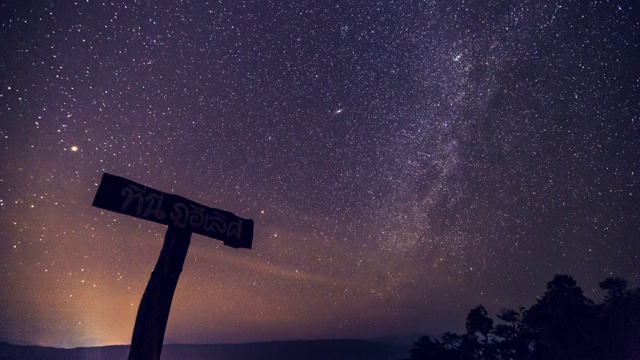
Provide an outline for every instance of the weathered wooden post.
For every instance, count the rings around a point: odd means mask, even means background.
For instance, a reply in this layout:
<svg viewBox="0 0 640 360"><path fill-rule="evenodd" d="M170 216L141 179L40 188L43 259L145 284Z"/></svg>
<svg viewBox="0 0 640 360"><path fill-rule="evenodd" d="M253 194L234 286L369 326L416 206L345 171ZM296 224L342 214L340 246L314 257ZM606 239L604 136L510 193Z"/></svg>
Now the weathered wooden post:
<svg viewBox="0 0 640 360"><path fill-rule="evenodd" d="M136 318L128 360L159 360L172 300L188 249L192 232L222 240L226 246L251 249L254 223L251 219L243 219L229 212L204 206L183 197L159 191L118 176L104 173L99 187L93 202L93 206L120 213L168 225L162 250L143 295Z"/></svg>

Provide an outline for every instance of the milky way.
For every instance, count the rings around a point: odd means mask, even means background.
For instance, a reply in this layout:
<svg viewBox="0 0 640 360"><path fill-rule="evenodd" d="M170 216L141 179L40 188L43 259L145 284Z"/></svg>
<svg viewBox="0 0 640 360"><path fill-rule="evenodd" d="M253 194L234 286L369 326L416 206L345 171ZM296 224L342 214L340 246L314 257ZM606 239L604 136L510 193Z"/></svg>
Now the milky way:
<svg viewBox="0 0 640 360"><path fill-rule="evenodd" d="M572 274L589 297L599 300L598 282L615 275L637 286L640 280L640 10L635 1L397 1L347 3L340 1L83 1L38 3L11 2L0 4L0 286L0 339L11 342L69 346L129 343L140 298L160 250L165 226L90 207L103 171L255 220L254 249L232 249L215 240L194 235L173 303L166 338L167 342L208 343L327 338L360 338L460 331L467 311L481 303L491 311L531 305L555 273Z"/></svg>

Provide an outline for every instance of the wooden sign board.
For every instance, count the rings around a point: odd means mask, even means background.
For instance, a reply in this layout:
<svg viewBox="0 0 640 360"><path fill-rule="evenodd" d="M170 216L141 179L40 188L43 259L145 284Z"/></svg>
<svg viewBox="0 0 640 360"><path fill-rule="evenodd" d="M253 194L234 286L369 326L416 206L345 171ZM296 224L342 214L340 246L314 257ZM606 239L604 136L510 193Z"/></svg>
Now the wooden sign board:
<svg viewBox="0 0 640 360"><path fill-rule="evenodd" d="M223 210L208 207L180 196L163 192L115 175L104 173L92 205L99 208L148 220L196 233L223 241L225 245L237 248L251 248L253 235L254 223L251 219L245 219Z"/></svg>

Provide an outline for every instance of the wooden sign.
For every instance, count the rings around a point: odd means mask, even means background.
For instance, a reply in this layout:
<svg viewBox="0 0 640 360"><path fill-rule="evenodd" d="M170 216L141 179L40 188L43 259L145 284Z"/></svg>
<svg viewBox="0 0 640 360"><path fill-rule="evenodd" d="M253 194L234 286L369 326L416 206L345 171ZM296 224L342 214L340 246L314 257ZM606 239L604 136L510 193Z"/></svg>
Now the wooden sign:
<svg viewBox="0 0 640 360"><path fill-rule="evenodd" d="M104 173L93 203L96 207L168 225L163 246L160 255L145 289L136 317L128 360L159 360L172 300L187 253L192 232L221 240L227 245L236 248L251 248L253 235L254 224L253 220L241 218L227 211L211 208L177 195L162 192L145 186L124 178Z"/></svg>
<svg viewBox="0 0 640 360"><path fill-rule="evenodd" d="M104 209L183 229L209 237L222 240L226 246L251 249L253 234L254 222L250 219L241 218L227 211L208 207L180 196L162 192L121 177L104 173L96 195L93 202L93 206Z"/></svg>

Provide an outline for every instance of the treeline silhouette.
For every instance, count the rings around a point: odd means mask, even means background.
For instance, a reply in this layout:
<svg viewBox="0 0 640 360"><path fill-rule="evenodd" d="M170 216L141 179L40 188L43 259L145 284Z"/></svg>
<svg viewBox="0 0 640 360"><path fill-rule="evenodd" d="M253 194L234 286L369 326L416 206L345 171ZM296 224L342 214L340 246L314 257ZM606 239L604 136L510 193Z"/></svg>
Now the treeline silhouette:
<svg viewBox="0 0 640 360"><path fill-rule="evenodd" d="M589 359L608 360L640 360L640 287L629 291L626 280L619 278L608 278L598 285L606 292L602 303L596 304L585 296L572 277L568 275L556 275L547 285L545 294L527 310L523 307L517 310L503 309L497 314L498 322L494 321L482 305L469 311L466 320L466 334L446 333L439 338L423 336L414 343L409 357L402 360L431 360L504 359L585 360Z"/></svg>

